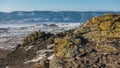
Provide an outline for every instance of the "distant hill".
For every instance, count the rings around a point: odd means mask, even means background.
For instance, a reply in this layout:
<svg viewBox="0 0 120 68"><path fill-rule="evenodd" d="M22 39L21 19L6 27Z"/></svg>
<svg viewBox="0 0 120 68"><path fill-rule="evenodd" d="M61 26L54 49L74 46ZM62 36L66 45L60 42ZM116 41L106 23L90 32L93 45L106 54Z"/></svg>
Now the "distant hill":
<svg viewBox="0 0 120 68"><path fill-rule="evenodd" d="M100 16L104 14L109 14L107 13L112 14L120 14L120 12L108 11L83 11L79 12L73 11L61 11L57 12L49 11L16 11L14 12L7 13L3 12L0 12L0 23L20 23L33 22L31 23L38 22L57 22L55 23L60 22L85 22L91 18L96 16Z"/></svg>

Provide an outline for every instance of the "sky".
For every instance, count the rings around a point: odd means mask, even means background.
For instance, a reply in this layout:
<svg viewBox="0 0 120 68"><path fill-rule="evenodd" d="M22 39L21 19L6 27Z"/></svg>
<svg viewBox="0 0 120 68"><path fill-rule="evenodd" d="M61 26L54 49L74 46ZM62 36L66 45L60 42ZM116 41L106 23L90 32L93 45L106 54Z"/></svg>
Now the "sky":
<svg viewBox="0 0 120 68"><path fill-rule="evenodd" d="M40 11L120 11L120 6L119 8L120 4L120 0L0 0L0 11L4 12L19 11L37 11L35 10Z"/></svg>

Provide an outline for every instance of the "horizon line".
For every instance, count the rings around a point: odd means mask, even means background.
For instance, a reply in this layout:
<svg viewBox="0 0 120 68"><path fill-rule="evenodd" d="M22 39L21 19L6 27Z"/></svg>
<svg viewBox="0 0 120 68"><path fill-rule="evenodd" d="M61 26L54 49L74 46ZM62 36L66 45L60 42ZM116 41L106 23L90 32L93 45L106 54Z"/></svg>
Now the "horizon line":
<svg viewBox="0 0 120 68"><path fill-rule="evenodd" d="M16 12L31 12L40 11L44 11L57 12L68 12L66 11L73 12L120 12L120 10L84 10L78 11L80 10L76 11L78 10L57 10L59 11L55 10L17 10L13 11L0 11L1 12L7 13Z"/></svg>

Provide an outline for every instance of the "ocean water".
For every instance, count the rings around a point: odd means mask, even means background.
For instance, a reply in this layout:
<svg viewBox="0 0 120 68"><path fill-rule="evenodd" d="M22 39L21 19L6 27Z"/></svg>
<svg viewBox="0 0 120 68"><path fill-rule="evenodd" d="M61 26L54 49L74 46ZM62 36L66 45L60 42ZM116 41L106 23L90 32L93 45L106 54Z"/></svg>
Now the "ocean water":
<svg viewBox="0 0 120 68"><path fill-rule="evenodd" d="M0 28L4 28L13 27L24 27L36 25L37 24L31 23L27 23L25 24L0 24Z"/></svg>
<svg viewBox="0 0 120 68"><path fill-rule="evenodd" d="M21 27L34 26L40 24L48 24L49 25L50 24L54 24L58 25L63 24L68 24L72 26L79 25L81 24L77 22L75 23L70 23L72 22L68 23L62 23L64 22L60 23L50 22L48 23L49 22L45 23L19 23L15 24L17 23L8 24L4 23L6 24L0 23L0 28L4 28L13 27Z"/></svg>

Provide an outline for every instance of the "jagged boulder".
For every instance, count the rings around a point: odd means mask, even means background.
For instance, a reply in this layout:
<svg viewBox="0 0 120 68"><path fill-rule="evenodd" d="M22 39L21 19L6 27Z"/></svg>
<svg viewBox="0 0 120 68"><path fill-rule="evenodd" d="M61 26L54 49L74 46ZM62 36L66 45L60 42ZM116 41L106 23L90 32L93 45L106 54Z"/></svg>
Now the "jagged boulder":
<svg viewBox="0 0 120 68"><path fill-rule="evenodd" d="M85 37L90 39L93 38L100 38L98 39L102 38L106 38L109 37L113 38L120 37L120 15L116 14L111 15L113 14L108 14L98 17L96 17L91 19L86 23L82 26L74 31L74 33L78 32L78 34L83 34L84 36Z"/></svg>
<svg viewBox="0 0 120 68"><path fill-rule="evenodd" d="M73 39L74 38L70 37L66 39L66 37L60 38L62 39L57 39L55 43L56 44L55 49L55 53L54 51L55 57L52 61L51 64L52 67L50 68L90 68L103 68L101 67L108 68L119 68L120 66L120 44L119 46L120 42L120 15L114 14L108 14L98 17L96 17L91 19L86 23L82 25L78 28L73 31L71 36L78 36L78 37ZM74 47L74 43L80 42L78 45L77 43L74 49ZM87 42L83 41L83 38L87 40L88 40ZM79 36L79 39L81 39L76 41L78 42L75 42L76 38L77 40ZM53 67L52 63L56 65ZM82 40L80 36L84 37L82 38ZM85 42L85 44L81 44L84 42ZM69 41L69 40L73 40L73 41Z"/></svg>
<svg viewBox="0 0 120 68"><path fill-rule="evenodd" d="M64 37L66 38L56 38L55 41L55 45L54 52L56 57L66 58L70 58L74 56L75 54L76 53L72 53L77 50L78 47L75 45L79 45L81 43L80 39L68 38Z"/></svg>

